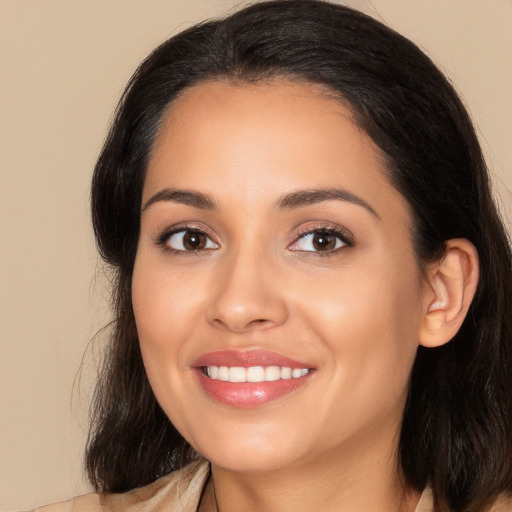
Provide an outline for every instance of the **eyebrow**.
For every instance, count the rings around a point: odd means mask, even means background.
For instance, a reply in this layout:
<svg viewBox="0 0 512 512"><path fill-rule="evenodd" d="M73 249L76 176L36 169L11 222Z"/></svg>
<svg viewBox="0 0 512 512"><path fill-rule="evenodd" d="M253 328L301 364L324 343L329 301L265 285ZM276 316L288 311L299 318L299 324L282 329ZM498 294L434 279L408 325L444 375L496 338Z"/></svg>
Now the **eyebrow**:
<svg viewBox="0 0 512 512"><path fill-rule="evenodd" d="M280 198L277 203L278 209L285 210L289 210L320 203L321 202L335 200L346 201L364 208L374 216L380 220L380 216L366 201L352 193L343 189L334 188L336 189L322 189L300 190L288 193ZM194 191L168 188L165 188L156 193L147 200L142 208L142 212L146 210L153 204L159 202L174 202L187 205L206 210L212 210L217 209L217 205L211 196L206 194Z"/></svg>
<svg viewBox="0 0 512 512"><path fill-rule="evenodd" d="M311 205L326 201L337 200L345 201L363 207L380 221L380 216L365 200L344 189L332 188L327 189L298 190L284 195L277 203L279 209L288 210Z"/></svg>
<svg viewBox="0 0 512 512"><path fill-rule="evenodd" d="M201 209L212 210L217 208L215 201L208 195L198 192L187 190L183 190L167 188L161 190L149 198L142 207L142 212L146 210L155 203L163 201L166 202L174 202L191 206Z"/></svg>

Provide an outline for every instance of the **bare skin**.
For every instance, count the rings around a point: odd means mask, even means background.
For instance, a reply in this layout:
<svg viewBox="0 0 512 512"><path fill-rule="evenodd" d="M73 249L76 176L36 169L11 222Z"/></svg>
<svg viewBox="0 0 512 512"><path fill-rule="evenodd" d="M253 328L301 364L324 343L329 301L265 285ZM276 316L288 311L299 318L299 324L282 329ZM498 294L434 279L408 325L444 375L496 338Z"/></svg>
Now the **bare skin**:
<svg viewBox="0 0 512 512"><path fill-rule="evenodd" d="M281 80L255 85L208 82L189 88L171 105L153 149L144 186L140 237L133 278L133 303L144 363L157 399L178 430L212 464L212 475L199 511L214 510L213 487L220 512L297 512L313 510L355 512L414 512L420 493L407 487L397 465L397 445L410 374L418 344L433 346L448 342L462 320L472 287L461 293L462 281L476 282L475 255L465 243L454 241L448 264L463 271L441 272L435 264L425 273L419 267L411 238L412 218L407 201L390 185L383 157L370 139L353 123L350 110L316 86ZM240 403L205 392L212 383L196 362L218 351L243 354L264 351L299 362L309 372L294 390L260 402Z"/></svg>

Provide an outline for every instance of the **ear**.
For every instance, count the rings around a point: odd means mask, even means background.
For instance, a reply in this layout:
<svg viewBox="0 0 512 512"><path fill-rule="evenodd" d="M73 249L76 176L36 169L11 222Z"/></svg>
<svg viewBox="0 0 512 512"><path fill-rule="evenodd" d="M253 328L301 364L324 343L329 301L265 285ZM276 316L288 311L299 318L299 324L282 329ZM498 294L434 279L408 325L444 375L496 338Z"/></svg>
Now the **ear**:
<svg viewBox="0 0 512 512"><path fill-rule="evenodd" d="M472 243L465 239L450 239L445 244L445 252L440 261L430 264L427 270L428 275L425 291L425 311L419 334L419 344L426 347L436 347L447 343L453 338L460 328L465 318L476 291L479 277L479 264L478 253Z"/></svg>

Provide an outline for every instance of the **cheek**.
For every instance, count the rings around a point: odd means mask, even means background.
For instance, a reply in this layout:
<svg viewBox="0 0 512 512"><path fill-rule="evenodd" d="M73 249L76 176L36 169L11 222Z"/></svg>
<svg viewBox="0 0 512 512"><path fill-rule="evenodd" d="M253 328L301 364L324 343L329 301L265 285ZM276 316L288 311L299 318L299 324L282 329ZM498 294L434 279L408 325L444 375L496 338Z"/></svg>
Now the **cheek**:
<svg viewBox="0 0 512 512"><path fill-rule="evenodd" d="M168 272L158 257L148 255L142 248L137 254L132 283L132 300L140 347L145 368L152 387L161 404L170 390L179 388L178 370L185 366L186 357L183 340L187 340L194 325L193 317L198 294L193 284L186 279L186 276Z"/></svg>
<svg viewBox="0 0 512 512"><path fill-rule="evenodd" d="M186 335L188 330L193 328L195 318L203 295L200 288L200 284L191 279L189 274L166 271L165 266L160 262L150 258L145 258L142 250L142 254L137 256L133 277L132 290L132 298L135 316L140 342L142 347L147 345L159 350L171 349L175 347L179 339Z"/></svg>
<svg viewBox="0 0 512 512"><path fill-rule="evenodd" d="M380 330L384 336L387 331L410 331L418 322L421 297L420 282L415 264L402 258L394 264L383 264L376 266L374 261L367 265L349 266L336 274L328 275L310 281L305 289L308 293L297 293L298 300L302 302L304 309L314 313L308 316L313 320L317 318L319 324L342 335L350 329L355 329L359 332L373 332L377 335Z"/></svg>
<svg viewBox="0 0 512 512"><path fill-rule="evenodd" d="M312 329L318 338L323 340L324 348L331 356L327 359L335 368L338 378L356 387L373 386L384 383L400 392L406 385L418 345L418 333L421 321L421 292L419 272L413 257L401 257L392 253L387 259L370 258L358 266L347 266L347 271L328 278L312 281L300 300L302 313L308 328Z"/></svg>
<svg viewBox="0 0 512 512"><path fill-rule="evenodd" d="M191 317L194 309L192 297L198 297L192 283L186 283L185 276L178 276L165 271L161 263L153 257L147 257L143 249L137 255L132 282L132 301L142 357L147 375L156 398L168 416L172 418L180 418L184 413L183 405L179 398L187 395L180 377L181 370L185 367L186 355L186 345L181 341L187 339L194 324Z"/></svg>

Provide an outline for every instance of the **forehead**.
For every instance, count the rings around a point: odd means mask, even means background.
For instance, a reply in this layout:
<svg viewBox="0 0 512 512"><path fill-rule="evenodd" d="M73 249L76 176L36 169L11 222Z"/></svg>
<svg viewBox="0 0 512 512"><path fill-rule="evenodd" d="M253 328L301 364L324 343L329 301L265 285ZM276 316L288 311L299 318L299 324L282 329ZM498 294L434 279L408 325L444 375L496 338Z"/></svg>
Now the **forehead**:
<svg viewBox="0 0 512 512"><path fill-rule="evenodd" d="M153 153L158 152L161 146L172 144L171 138L180 138L180 148L185 139L189 144L199 143L205 147L214 146L223 149L227 143L233 152L244 143L247 147L251 137L253 146L261 150L266 142L277 141L285 148L285 143L305 138L317 144L323 140L327 143L335 131L341 136L347 137L348 133L341 134L342 125L350 126L351 135L366 135L357 129L351 110L335 93L320 85L283 79L274 79L267 81L253 83L243 82L207 81L185 89L171 104L164 115L153 149ZM225 135L236 133L238 137L227 140ZM375 146L376 157L379 151ZM193 139L188 137L194 135Z"/></svg>
<svg viewBox="0 0 512 512"><path fill-rule="evenodd" d="M367 134L356 125L351 109L332 93L319 85L281 80L273 80L268 82L248 83L230 83L222 81L208 81L186 89L170 106L164 117L151 154L144 190L145 199L163 187L198 188L209 194L229 199L242 198L246 205L252 201L268 199L296 189L308 189L341 187L381 206L388 201L388 207L407 208L401 195L390 185L384 156Z"/></svg>

